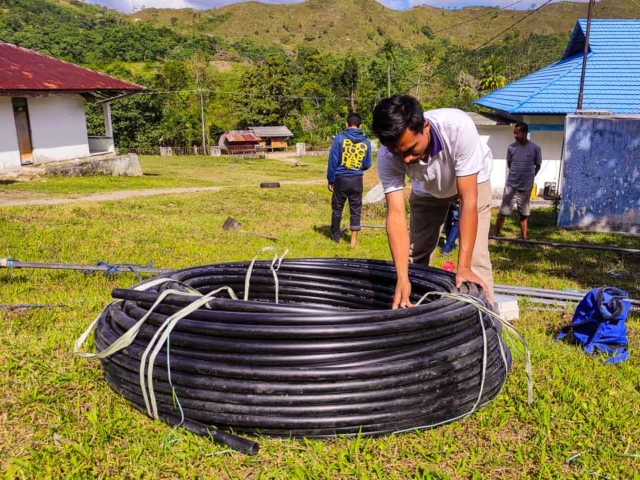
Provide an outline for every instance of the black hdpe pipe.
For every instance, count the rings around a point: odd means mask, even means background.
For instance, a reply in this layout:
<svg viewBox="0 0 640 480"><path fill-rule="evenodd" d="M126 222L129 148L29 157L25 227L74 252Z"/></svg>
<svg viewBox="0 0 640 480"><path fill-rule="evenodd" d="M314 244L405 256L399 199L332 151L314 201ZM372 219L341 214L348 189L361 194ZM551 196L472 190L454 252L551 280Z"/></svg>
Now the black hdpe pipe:
<svg viewBox="0 0 640 480"><path fill-rule="evenodd" d="M539 241L515 239L516 238L496 237L490 237L490 239L500 242L521 244L529 246L533 245L536 246L545 246L557 248L567 248L591 250L609 251L624 254L640 254L640 249L619 247L615 247L600 245L594 245L582 243L583 244L572 244L556 242Z"/></svg>
<svg viewBox="0 0 640 480"><path fill-rule="evenodd" d="M71 270L91 272L127 273L134 273L157 274L166 272L171 270L131 264L122 264L110 265L106 264L96 265L84 265L57 263L27 262L12 259L2 258L0 261L0 268L31 269L64 270Z"/></svg>
<svg viewBox="0 0 640 480"><path fill-rule="evenodd" d="M175 324L169 338L170 352L164 344L151 367L147 362L143 374L151 373L158 418L169 424L182 426L197 434L209 436L217 443L250 454L258 453L258 443L234 434L319 439L358 435L376 436L447 423L467 414L497 397L505 381L511 360L510 352L500 339L500 330L487 315L479 317L477 308L457 299L429 296L421 305L408 309L390 310L396 279L392 262L338 259L295 259L283 261L277 273L279 304L274 303L276 289L270 262L255 262L247 301L231 299L225 291ZM248 262L239 262L204 266L175 271L162 276L172 280L144 291L115 289L111 295L117 300L100 317L95 334L97 352L105 350L147 314L151 306L167 288L188 293L185 284L203 295L223 287L231 287L238 297L243 299ZM196 294L183 295L169 294L147 319L131 345L101 360L107 384L142 411L150 413L144 397L150 390L140 382L141 361L150 342L169 317L201 297ZM456 293L454 275L442 270L411 265L412 300L415 304L426 292ZM486 302L485 294L474 285L465 285L461 292Z"/></svg>

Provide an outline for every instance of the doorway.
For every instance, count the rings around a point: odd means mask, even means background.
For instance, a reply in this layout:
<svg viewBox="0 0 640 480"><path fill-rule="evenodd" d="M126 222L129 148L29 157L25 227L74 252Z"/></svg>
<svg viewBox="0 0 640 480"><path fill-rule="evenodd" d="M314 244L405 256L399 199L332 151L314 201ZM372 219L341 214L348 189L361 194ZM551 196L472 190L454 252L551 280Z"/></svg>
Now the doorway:
<svg viewBox="0 0 640 480"><path fill-rule="evenodd" d="M18 98L12 98L13 109L16 127L16 129L22 166L23 165L33 164L33 151L31 131L29 116L27 98L16 97Z"/></svg>

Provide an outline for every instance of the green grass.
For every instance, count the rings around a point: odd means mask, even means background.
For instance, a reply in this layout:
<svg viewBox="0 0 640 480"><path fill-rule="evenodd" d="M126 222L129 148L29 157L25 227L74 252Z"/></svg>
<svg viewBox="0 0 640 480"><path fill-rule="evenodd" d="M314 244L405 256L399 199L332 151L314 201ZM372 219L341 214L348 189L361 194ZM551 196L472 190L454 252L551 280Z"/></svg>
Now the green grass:
<svg viewBox="0 0 640 480"><path fill-rule="evenodd" d="M570 320L571 312L527 310L521 302L522 314L517 326L531 346L536 399L532 407L526 404L526 383L522 361L517 357L504 392L497 400L469 418L434 430L377 439L338 439L324 442L260 439L261 451L255 458L232 452L181 430L174 430L135 411L103 382L99 364L72 356L73 342L109 301L111 288L133 285L137 280L128 273L111 280L100 274L35 270L0 270L1 303L66 303L67 309L0 311L0 467L6 478L176 478L253 479L563 478L640 478L640 460L624 454L640 454L640 325L636 316L629 321L631 360L619 366L606 366L569 345L553 343L553 332ZM0 208L1 255L28 261L68 262L93 264L99 261L141 263L170 268L225 261L250 259L267 241L246 234L222 231L222 222L229 214L243 223L244 230L276 235L278 249L290 248L290 256L390 258L384 231L363 230L358 248L352 250L345 241L336 246L326 237L330 216L330 196L324 185L285 185L280 189L227 189L219 192L45 207ZM603 252L525 248L513 245L491 247L497 282L553 288L587 288L609 284L640 294L640 258ZM634 240L617 236L560 231L554 228L552 211L535 211L531 219L530 238L631 246ZM384 208L366 207L362 223L382 223ZM256 184L256 177L272 173L245 172L237 183ZM516 235L516 222L507 222L505 235ZM607 272L613 268L622 276L614 279ZM447 260L436 254L435 266ZM582 452L572 463L566 459Z"/></svg>
<svg viewBox="0 0 640 480"><path fill-rule="evenodd" d="M297 166L273 159L241 159L229 157L185 156L162 157L158 156L141 156L140 161L144 173L143 177L88 176L79 178L58 176L45 176L30 182L5 184L0 184L0 194L42 194L50 196L72 195L76 196L111 191L163 188L219 186L257 185L261 182L278 181L293 181L325 178L326 166L326 157L306 157L301 159L301 165Z"/></svg>

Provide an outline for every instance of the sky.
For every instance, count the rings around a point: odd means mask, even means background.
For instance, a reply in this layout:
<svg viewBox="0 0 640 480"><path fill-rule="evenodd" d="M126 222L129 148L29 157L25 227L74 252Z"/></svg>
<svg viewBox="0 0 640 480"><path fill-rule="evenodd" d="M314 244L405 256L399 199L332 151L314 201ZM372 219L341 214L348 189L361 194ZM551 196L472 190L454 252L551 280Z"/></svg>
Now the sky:
<svg viewBox="0 0 640 480"><path fill-rule="evenodd" d="M202 9L219 7L233 3L238 3L244 0L87 0L88 2L102 5L128 13L143 7L174 8L189 8ZM453 7L457 8L476 5L504 7L513 3L517 0L377 0L389 8L400 10L405 10L414 6L427 4L438 7ZM513 8L528 9L533 5L540 5L545 0L524 0ZM293 3L299 3L303 0L260 0L264 3L282 4ZM587 0L572 0L576 1L589 1Z"/></svg>

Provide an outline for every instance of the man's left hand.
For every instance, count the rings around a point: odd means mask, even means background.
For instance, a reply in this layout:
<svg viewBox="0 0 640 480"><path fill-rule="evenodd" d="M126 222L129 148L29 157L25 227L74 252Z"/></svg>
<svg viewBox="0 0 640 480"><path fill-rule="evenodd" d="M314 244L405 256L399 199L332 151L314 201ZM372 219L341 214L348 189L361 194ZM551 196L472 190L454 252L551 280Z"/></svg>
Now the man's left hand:
<svg viewBox="0 0 640 480"><path fill-rule="evenodd" d="M333 193L334 191L334 185L330 183L328 185L328 190Z"/></svg>
<svg viewBox="0 0 640 480"><path fill-rule="evenodd" d="M478 285L486 292L488 292L488 288L481 278L476 274L469 268L459 268L456 277L456 288L461 289L463 282L469 282L474 283Z"/></svg>

